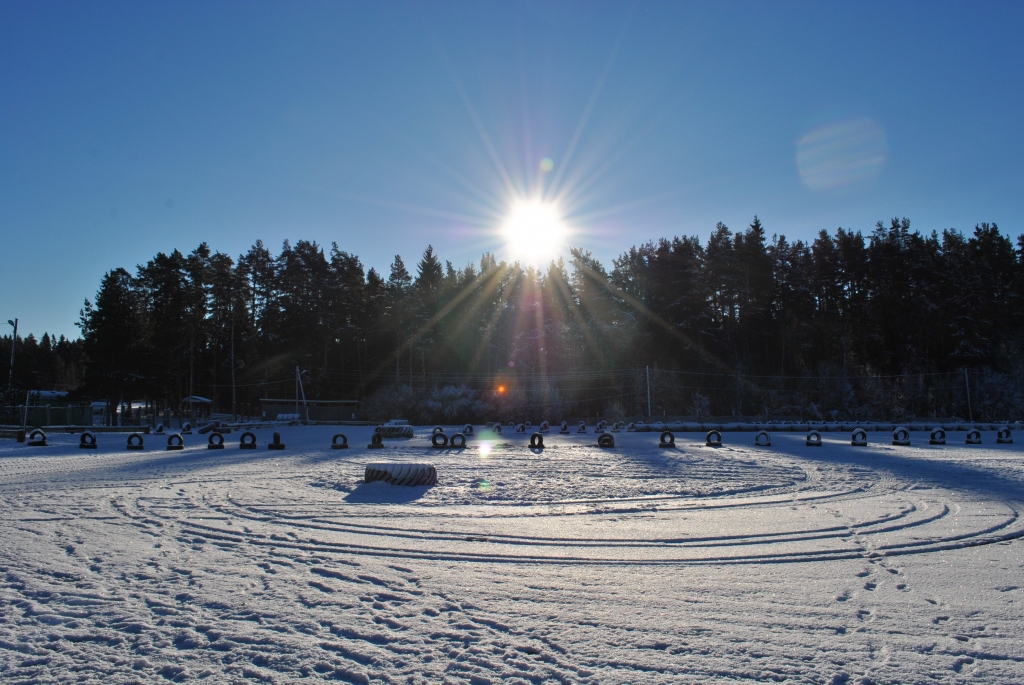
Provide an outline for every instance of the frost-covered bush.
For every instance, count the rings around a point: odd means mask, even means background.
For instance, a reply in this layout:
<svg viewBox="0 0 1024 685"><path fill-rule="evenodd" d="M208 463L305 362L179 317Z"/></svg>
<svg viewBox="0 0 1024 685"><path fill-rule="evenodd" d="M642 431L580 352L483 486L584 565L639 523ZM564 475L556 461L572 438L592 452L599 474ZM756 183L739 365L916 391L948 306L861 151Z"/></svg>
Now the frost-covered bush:
<svg viewBox="0 0 1024 685"><path fill-rule="evenodd" d="M558 389L548 384L539 383L528 386L512 386L503 393L494 391L486 393L483 399L490 411L489 415L498 417L503 421L531 421L535 423L545 420L556 422L564 418L567 407Z"/></svg>
<svg viewBox="0 0 1024 685"><path fill-rule="evenodd" d="M817 404L813 402L809 402L801 413L811 420L819 421L823 419L823 416Z"/></svg>
<svg viewBox="0 0 1024 685"><path fill-rule="evenodd" d="M614 400L606 406L604 413L604 418L609 421L610 424L627 419L627 414L625 409L619 400Z"/></svg>
<svg viewBox="0 0 1024 685"><path fill-rule="evenodd" d="M414 420L410 413L416 404L413 390L409 386L402 385L398 386L387 386L380 388L362 403L362 411L365 416L372 421L383 422L395 418Z"/></svg>
<svg viewBox="0 0 1024 685"><path fill-rule="evenodd" d="M698 423L703 421L710 417L711 411L711 402L709 397L699 392L695 392L692 396L691 401L690 412Z"/></svg>
<svg viewBox="0 0 1024 685"><path fill-rule="evenodd" d="M464 386L446 386L441 388L423 389L403 385L383 387L374 392L363 404L363 413L369 420L381 422L394 418L405 419L416 425L422 425L434 423L460 423L481 421L488 414L489 408L487 404L481 401L479 392Z"/></svg>
<svg viewBox="0 0 1024 685"><path fill-rule="evenodd" d="M971 400L973 415L976 420L991 421L1014 421L1024 419L1024 379L1021 374L1009 375L995 373L989 370L984 370L979 373L972 374L970 378L971 388Z"/></svg>
<svg viewBox="0 0 1024 685"><path fill-rule="evenodd" d="M460 423L476 421L487 412L488 408L480 399L478 392L465 386L447 386L431 390L423 400L421 410L424 414L424 419L419 423Z"/></svg>

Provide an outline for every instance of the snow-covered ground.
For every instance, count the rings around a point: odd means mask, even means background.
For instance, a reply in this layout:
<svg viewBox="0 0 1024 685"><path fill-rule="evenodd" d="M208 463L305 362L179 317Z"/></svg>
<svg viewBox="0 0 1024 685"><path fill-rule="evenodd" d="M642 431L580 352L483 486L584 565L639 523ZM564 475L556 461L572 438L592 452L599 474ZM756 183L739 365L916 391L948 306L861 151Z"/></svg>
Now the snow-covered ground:
<svg viewBox="0 0 1024 685"><path fill-rule="evenodd" d="M801 434L775 433L772 447L754 448L752 433L726 433L724 448L706 448L702 434L678 434L676 449L658 449L656 433L618 433L616 449L598 449L595 434L548 435L544 452L528 449L527 436L478 434L464 452L431 449L426 428L413 439L388 441L384 450L367 450L371 428L346 428L352 449L328 449L335 427L280 427L286 451L267 451L271 429L258 431L259 450L239 450L235 432L222 452L206 449L206 436L186 436L186 451L163 451L163 437L147 436L147 452L124 451L125 435L101 434L97 451L79 450L77 436L51 435L49 448L0 441L0 682L282 682L327 680L405 683L689 683L747 681L830 683L1024 683L1024 444L998 445L989 431L982 446L964 446L964 433L950 433L947 447L927 446L927 435L914 432L912 447L890 447L888 434L870 433L870 447L852 447L846 434L825 434L823 447L806 447ZM437 487L411 489L361 481L366 463L391 460L432 461L440 473Z"/></svg>

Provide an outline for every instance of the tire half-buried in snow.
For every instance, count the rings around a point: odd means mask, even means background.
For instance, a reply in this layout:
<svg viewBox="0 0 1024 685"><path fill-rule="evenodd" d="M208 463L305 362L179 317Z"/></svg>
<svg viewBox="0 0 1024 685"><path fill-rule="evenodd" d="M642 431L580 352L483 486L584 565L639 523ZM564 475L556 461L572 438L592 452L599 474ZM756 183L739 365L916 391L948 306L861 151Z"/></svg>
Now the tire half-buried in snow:
<svg viewBox="0 0 1024 685"><path fill-rule="evenodd" d="M372 463L367 465L365 469L364 482L368 483L376 481L382 481L393 485L414 486L432 486L437 484L437 472L435 466L429 463Z"/></svg>

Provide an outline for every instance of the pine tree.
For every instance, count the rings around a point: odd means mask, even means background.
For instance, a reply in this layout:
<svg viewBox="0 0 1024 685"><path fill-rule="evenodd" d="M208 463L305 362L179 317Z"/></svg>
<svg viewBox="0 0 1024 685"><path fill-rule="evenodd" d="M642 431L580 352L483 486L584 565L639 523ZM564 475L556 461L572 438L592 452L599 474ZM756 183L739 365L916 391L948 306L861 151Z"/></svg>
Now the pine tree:
<svg viewBox="0 0 1024 685"><path fill-rule="evenodd" d="M94 305L87 300L79 322L84 337L84 350L89 362L87 380L94 390L107 396L107 400L120 401L125 395L144 386L147 370L144 365L147 327L145 308L136 291L134 280L126 270L119 268L107 273L102 280Z"/></svg>

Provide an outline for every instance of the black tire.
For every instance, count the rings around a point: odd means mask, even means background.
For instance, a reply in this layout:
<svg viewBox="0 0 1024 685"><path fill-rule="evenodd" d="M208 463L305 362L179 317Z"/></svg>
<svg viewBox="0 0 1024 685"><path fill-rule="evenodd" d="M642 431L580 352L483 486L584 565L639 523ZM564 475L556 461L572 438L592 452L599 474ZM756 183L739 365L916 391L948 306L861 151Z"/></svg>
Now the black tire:
<svg viewBox="0 0 1024 685"><path fill-rule="evenodd" d="M431 439L433 447L438 448L443 448L448 446L448 438L446 434L442 431L443 432L436 432L433 434Z"/></svg>
<svg viewBox="0 0 1024 685"><path fill-rule="evenodd" d="M615 442L614 437L611 433L602 433L598 438L598 446L602 448L611 448L615 446Z"/></svg>
<svg viewBox="0 0 1024 685"><path fill-rule="evenodd" d="M224 449L224 438L222 434L218 432L211 432L208 439L208 449Z"/></svg>
<svg viewBox="0 0 1024 685"><path fill-rule="evenodd" d="M492 430L495 435L501 435L502 433L502 428L501 424L496 423L493 427Z"/></svg>
<svg viewBox="0 0 1024 685"><path fill-rule="evenodd" d="M81 434L79 447L83 449L93 449L97 447L97 440L96 435L88 431L86 431Z"/></svg>
<svg viewBox="0 0 1024 685"><path fill-rule="evenodd" d="M455 449L464 449L466 446L466 436L461 433L456 433L451 436L449 442L449 446Z"/></svg>
<svg viewBox="0 0 1024 685"><path fill-rule="evenodd" d="M535 449L544 449L544 443L543 436L540 432L536 432L531 435L530 440L530 448Z"/></svg>
<svg viewBox="0 0 1024 685"><path fill-rule="evenodd" d="M184 450L184 442L181 434L177 433L168 435L166 448L170 451L179 450Z"/></svg>
<svg viewBox="0 0 1024 685"><path fill-rule="evenodd" d="M410 486L431 486L437 484L437 475L436 468L432 465L422 465L410 473L396 475L393 468L382 468L383 465L371 465L366 466L364 477L364 482L368 483L376 481L382 481L391 485Z"/></svg>
<svg viewBox="0 0 1024 685"><path fill-rule="evenodd" d="M720 447L722 443L722 437L721 433L717 430L710 430L706 435L706 446L716 447Z"/></svg>
<svg viewBox="0 0 1024 685"><path fill-rule="evenodd" d="M667 448L675 446L675 441L674 434L669 431L665 431L660 435L659 442L659 447Z"/></svg>
<svg viewBox="0 0 1024 685"><path fill-rule="evenodd" d="M347 436L344 434L340 433L336 434L332 437L332 449L347 449L349 446Z"/></svg>
<svg viewBox="0 0 1024 685"><path fill-rule="evenodd" d="M895 430L893 434L892 443L894 445L910 445L910 434L908 429L901 427Z"/></svg>
<svg viewBox="0 0 1024 685"><path fill-rule="evenodd" d="M144 450L144 439L142 435L138 433L131 433L127 439L127 449L132 450Z"/></svg>
<svg viewBox="0 0 1024 685"><path fill-rule="evenodd" d="M255 434L249 431L245 431L240 437L239 445L241 449L256 449L257 445L257 440Z"/></svg>

